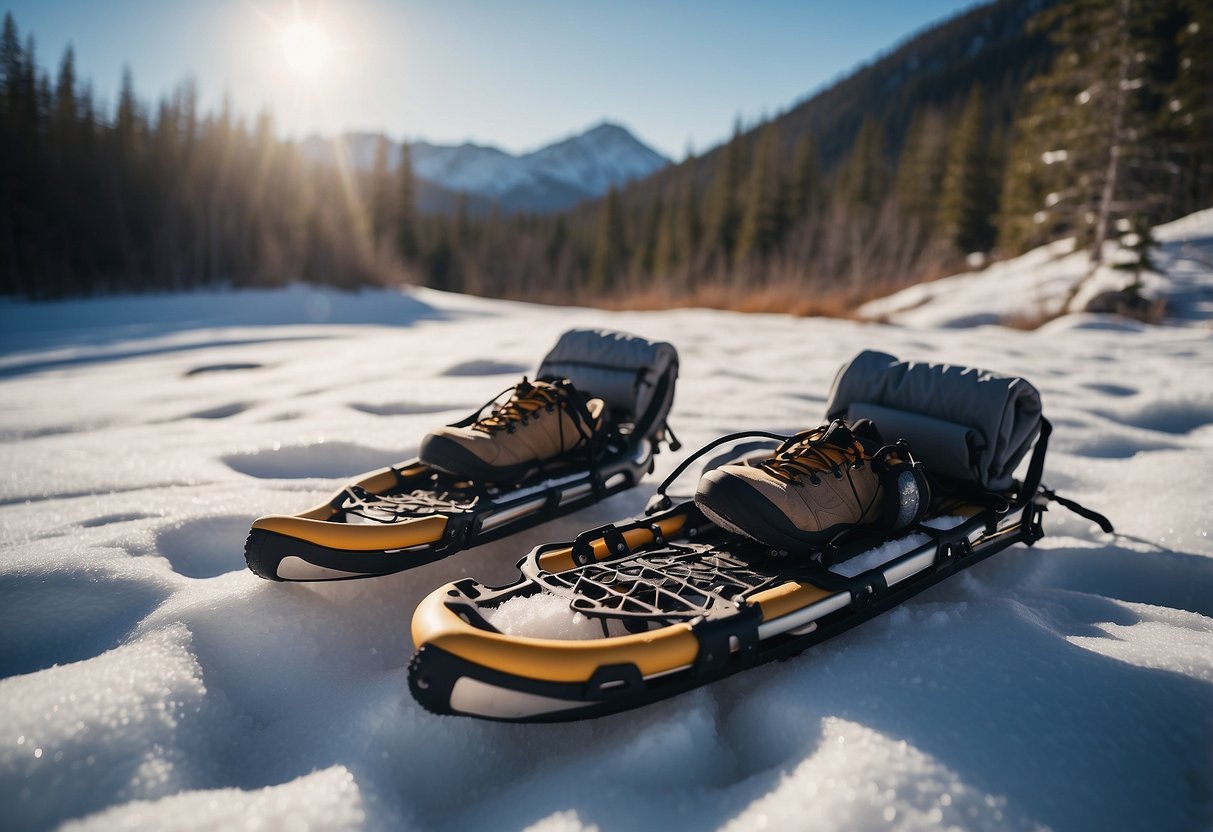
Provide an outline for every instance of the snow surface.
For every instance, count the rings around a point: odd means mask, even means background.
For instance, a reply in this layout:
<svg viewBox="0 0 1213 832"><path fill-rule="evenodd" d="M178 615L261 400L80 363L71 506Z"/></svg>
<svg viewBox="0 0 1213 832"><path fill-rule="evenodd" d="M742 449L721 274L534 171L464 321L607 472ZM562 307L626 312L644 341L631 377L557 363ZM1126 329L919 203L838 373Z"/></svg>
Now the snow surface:
<svg viewBox="0 0 1213 832"><path fill-rule="evenodd" d="M1133 279L1127 272L1105 265L1077 294L1072 291L1089 268L1086 253L1074 252L1073 240L1060 240L1010 260L995 263L984 270L914 285L894 294L865 304L860 311L862 317L922 328L962 328L1001 323L1011 319L1043 320L1067 310L1081 310L1097 292L1120 290ZM1206 278L1213 269L1213 208L1156 228L1155 237L1160 245L1153 257L1160 273L1147 272L1142 275L1142 291L1146 296L1171 295L1172 315L1202 322L1213 318L1213 288ZM1107 259L1110 264L1121 259L1110 242Z"/></svg>
<svg viewBox="0 0 1213 832"><path fill-rule="evenodd" d="M1213 214L1191 219L1172 281L1178 319L1156 327L1087 314L1063 317L1038 330L904 326L705 311L614 313L489 301L431 292L346 294L303 288L33 304L0 300L0 728L0 803L4 829L464 829L1170 829L1208 829L1213 822L1213 338L1206 305L1213 269L1196 267L1213 233ZM243 568L242 542L254 516L309 508L354 473L409 457L429 427L458 418L531 368L567 326L604 325L671 340L682 353L682 375L671 421L688 448L743 427L790 431L818 424L837 367L865 347L1023 374L1038 386L1055 427L1046 480L1066 495L1107 513L1127 536L1113 538L1059 507L1047 513L1045 540L1005 552L853 631L801 655L628 714L558 726L507 725L428 715L408 696L409 620L416 602L433 587L464 575L503 584L530 547L635 514L680 457L663 452L654 478L589 510L410 572L368 581L310 585L266 583ZM996 293L959 282L948 314L981 314L1037 276L1031 261L1009 265ZM551 628L568 610L511 610L519 627ZM568 637L594 636L570 619Z"/></svg>

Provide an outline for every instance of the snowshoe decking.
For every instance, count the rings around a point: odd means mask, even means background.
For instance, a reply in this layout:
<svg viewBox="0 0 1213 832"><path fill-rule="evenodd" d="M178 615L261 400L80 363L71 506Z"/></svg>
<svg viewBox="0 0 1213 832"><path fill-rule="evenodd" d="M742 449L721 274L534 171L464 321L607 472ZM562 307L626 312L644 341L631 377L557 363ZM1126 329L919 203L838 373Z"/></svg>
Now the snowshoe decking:
<svg viewBox="0 0 1213 832"><path fill-rule="evenodd" d="M246 563L257 576L280 581L321 581L374 577L419 566L576 510L632 487L651 469L659 441L669 440L666 419L672 403L678 368L678 354L670 344L603 330L572 330L565 333L540 365L536 379L569 381L580 391L606 402L606 424L590 444L543 463L515 482L497 482L457 477L415 459L369 473L343 488L324 504L299 514L264 516L254 522L245 546ZM494 401L454 426L473 424Z"/></svg>
<svg viewBox="0 0 1213 832"><path fill-rule="evenodd" d="M770 660L790 657L892 608L942 580L1016 543L1032 544L1043 535L1042 514L1053 493L1040 485L1050 426L1041 416L1039 396L1028 382L963 368L905 364L871 351L856 358L836 380L828 408L831 418L859 419L878 410L886 421L885 436L904 436L933 476L934 498L924 518L889 536L873 526L859 527L812 551L780 551L712 524L691 501L672 507L663 493L679 470L661 486L645 518L588 531L570 543L539 546L521 562L522 578L511 586L488 589L470 578L442 586L419 604L411 628L417 651L410 665L410 690L429 711L511 721L563 721L610 714L668 697ZM601 630L601 636L575 640L517 636L501 631L490 621L506 602L545 594L564 601ZM1035 442L1024 480L1016 482L1011 474ZM1064 500L1066 505L1110 528L1105 519Z"/></svg>

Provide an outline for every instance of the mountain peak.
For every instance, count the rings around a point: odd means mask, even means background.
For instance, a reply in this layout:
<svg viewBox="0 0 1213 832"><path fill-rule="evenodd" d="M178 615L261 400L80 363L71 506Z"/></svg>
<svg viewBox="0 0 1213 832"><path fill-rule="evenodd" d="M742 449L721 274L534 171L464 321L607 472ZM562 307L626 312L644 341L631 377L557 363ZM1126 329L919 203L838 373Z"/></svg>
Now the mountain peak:
<svg viewBox="0 0 1213 832"><path fill-rule="evenodd" d="M635 139L634 134L623 125L606 119L589 128L582 134L583 136L600 135L623 135Z"/></svg>
<svg viewBox="0 0 1213 832"><path fill-rule="evenodd" d="M600 196L609 189L646 176L669 164L669 160L639 140L625 126L605 120L580 134L540 149L522 157L522 161L532 170L574 186L589 196Z"/></svg>
<svg viewBox="0 0 1213 832"><path fill-rule="evenodd" d="M492 199L505 209L545 212L563 210L585 199L603 195L611 188L642 178L670 164L668 159L642 142L625 125L606 119L581 132L519 156L501 149L468 141L455 145L436 144L420 140L410 143L413 170L419 178L445 189ZM365 133L347 133L332 142L315 136L303 143L304 152L316 160L332 162L338 157L337 145L342 145L342 155L362 170L371 168L380 135ZM399 157L399 143L394 142L389 155L393 165Z"/></svg>

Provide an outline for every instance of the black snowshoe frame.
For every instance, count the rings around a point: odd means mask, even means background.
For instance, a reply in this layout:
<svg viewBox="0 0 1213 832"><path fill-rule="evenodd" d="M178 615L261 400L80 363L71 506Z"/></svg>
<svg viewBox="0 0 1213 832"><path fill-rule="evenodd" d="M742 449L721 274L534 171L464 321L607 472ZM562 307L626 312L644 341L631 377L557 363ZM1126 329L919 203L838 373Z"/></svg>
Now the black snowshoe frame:
<svg viewBox="0 0 1213 832"><path fill-rule="evenodd" d="M274 580L301 581L346 580L390 574L436 561L468 548L495 540L580 509L636 485L653 467L654 444L646 439L634 445L618 439L609 441L595 465L551 464L541 473L511 485L465 481L433 469L416 459L376 471L345 487L323 505L299 515L260 517L250 531L245 548L247 565L256 575Z"/></svg>
<svg viewBox="0 0 1213 832"><path fill-rule="evenodd" d="M271 515L256 519L245 544L247 566L258 576L277 581L324 581L357 579L389 574L420 566L580 509L632 487L653 470L655 454L662 440L675 450L679 447L666 423L678 370L677 355L670 345L605 331L573 330L564 334L540 366L539 378L558 382L566 376L543 371L583 375L600 384L624 377L636 392L632 401L627 388L611 387L607 424L587 442L554 459L548 460L514 483L475 481L446 474L415 458L362 476L321 505L296 515ZM598 347L622 359L623 365L589 362L580 355ZM494 399L454 426L470 425L495 403ZM642 366L650 356L658 366ZM601 396L594 388L579 392Z"/></svg>
<svg viewBox="0 0 1213 832"><path fill-rule="evenodd" d="M520 562L523 578L510 586L489 589L469 578L446 585L423 601L414 617L413 636L418 649L410 665L409 684L414 697L430 711L508 721L566 721L611 714L658 701L769 661L788 658L891 609L939 582L1015 544L1031 545L1043 536L1042 516L1054 493L1040 485L1050 426L1044 419L1024 481L1005 494L973 493L971 501L955 494L935 502L929 517L963 515L961 523L943 530L918 523L904 533L927 538L903 554L849 578L822 565L843 561L889 539L861 531L814 556L777 551L713 525L690 501L633 522L590 530L571 543L539 546ZM482 613L509 600L540 592L569 599L572 609L601 623L604 638L578 641L507 636L494 628ZM1068 502L1057 501L1110 529L1107 519Z"/></svg>

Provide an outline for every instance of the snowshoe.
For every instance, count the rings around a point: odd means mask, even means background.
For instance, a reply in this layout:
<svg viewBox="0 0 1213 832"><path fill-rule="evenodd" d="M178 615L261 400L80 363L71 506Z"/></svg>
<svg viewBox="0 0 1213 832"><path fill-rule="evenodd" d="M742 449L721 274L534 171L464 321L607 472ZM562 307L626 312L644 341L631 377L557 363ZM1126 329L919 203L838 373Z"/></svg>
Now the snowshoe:
<svg viewBox="0 0 1213 832"><path fill-rule="evenodd" d="M894 459L879 472L884 502L879 519L830 530L829 536L761 543L762 525L743 530L712 522L693 500L673 505L665 492L692 460L720 444L750 435L737 433L710 444L682 463L658 490L643 518L586 531L572 542L539 546L520 562L522 577L512 585L490 589L469 578L447 584L424 599L415 612L411 631L417 649L409 668L411 694L431 712L512 721L564 721L614 713L660 700L774 659L788 658L892 608L941 581L1017 543L1030 545L1043 536L1042 515L1051 498L1112 530L1106 519L1056 495L1040 484L1051 425L1042 416L1038 392L1027 381L959 367L904 363L882 353L864 352L835 379L827 415L856 434L861 419L872 418L884 436L904 438ZM740 461L760 469L797 444L797 438L755 432L784 444ZM520 604L547 611L540 635L530 623ZM1021 482L1012 475L1029 450L1032 454ZM805 471L816 472L832 460L818 461Z"/></svg>
<svg viewBox="0 0 1213 832"><path fill-rule="evenodd" d="M461 421L428 435L418 458L363 475L320 506L296 515L265 515L254 522L245 547L246 563L257 576L280 581L321 581L375 577L419 566L576 510L636 485L652 468L659 441L678 446L665 421L672 405L679 357L671 344L603 330L566 331L541 363L534 381L525 380ZM504 454L507 464L492 465Z"/></svg>

